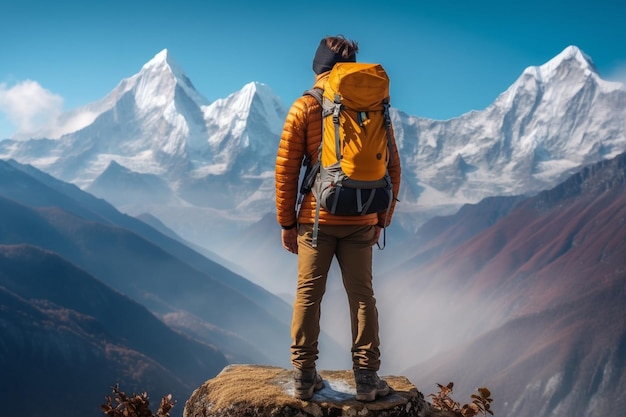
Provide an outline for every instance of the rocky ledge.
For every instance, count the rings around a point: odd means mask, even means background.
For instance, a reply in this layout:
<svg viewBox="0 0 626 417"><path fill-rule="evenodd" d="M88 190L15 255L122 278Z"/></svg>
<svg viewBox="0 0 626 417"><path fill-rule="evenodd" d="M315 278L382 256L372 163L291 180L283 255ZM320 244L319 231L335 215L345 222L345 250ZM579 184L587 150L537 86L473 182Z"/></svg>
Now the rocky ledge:
<svg viewBox="0 0 626 417"><path fill-rule="evenodd" d="M356 401L354 397L356 393L352 371L318 371L324 379L324 387L314 395L310 401L302 401L294 398L293 372L284 368L254 365L229 365L219 374L196 389L186 403L182 417L348 417L425 417L439 415L424 399L423 395L405 377L395 376L382 376L393 389L388 396L367 403Z"/></svg>

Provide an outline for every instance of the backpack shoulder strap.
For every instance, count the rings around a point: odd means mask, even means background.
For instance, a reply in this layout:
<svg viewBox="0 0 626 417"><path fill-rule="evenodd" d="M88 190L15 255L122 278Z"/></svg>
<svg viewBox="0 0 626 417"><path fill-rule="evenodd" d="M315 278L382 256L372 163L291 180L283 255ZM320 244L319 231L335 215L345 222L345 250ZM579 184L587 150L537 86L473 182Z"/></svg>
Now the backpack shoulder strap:
<svg viewBox="0 0 626 417"><path fill-rule="evenodd" d="M302 94L304 95L308 95L313 96L317 100L321 107L323 104L323 90L320 88L313 88L308 90L307 90Z"/></svg>
<svg viewBox="0 0 626 417"><path fill-rule="evenodd" d="M313 88L305 91L302 95L308 95L313 96L317 100L320 105L322 109L322 118L328 117L333 114L333 109L334 111L335 104L329 100L324 98L322 89L318 87Z"/></svg>
<svg viewBox="0 0 626 417"><path fill-rule="evenodd" d="M318 102L322 110L322 136L320 140L319 153L318 160L311 172L315 176L311 178L311 186L321 166L321 157L324 125L323 118L331 114L324 106L323 90L320 88L312 88L304 92L304 95L309 95L314 97ZM312 247L317 248L317 243L319 226L320 204L316 202L316 207L312 237ZM314 195L316 199L319 197L317 193L314 189Z"/></svg>

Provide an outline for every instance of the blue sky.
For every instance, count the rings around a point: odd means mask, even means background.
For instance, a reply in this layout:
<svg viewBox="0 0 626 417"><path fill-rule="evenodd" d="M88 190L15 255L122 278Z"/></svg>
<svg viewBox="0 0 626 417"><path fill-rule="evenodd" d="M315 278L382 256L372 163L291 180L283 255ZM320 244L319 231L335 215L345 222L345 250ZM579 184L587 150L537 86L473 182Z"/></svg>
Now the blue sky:
<svg viewBox="0 0 626 417"><path fill-rule="evenodd" d="M342 34L360 43L359 61L382 62L391 78L392 106L412 115L437 119L453 118L469 111L484 109L519 76L526 67L543 64L570 45L576 45L592 58L602 76L607 79L626 81L626 32L623 28L626 4L623 0L564 1L560 0L492 1L483 0L465 1L450 0L412 1L390 0L373 2L348 0L319 3L296 1L189 1L135 0L79 1L3 0L0 30L0 139L49 123L61 112L101 99L123 79L133 75L158 52L167 48L173 58L187 74L201 94L212 101L234 92L250 81L266 82L287 106L312 83L311 61L319 40L326 35Z"/></svg>

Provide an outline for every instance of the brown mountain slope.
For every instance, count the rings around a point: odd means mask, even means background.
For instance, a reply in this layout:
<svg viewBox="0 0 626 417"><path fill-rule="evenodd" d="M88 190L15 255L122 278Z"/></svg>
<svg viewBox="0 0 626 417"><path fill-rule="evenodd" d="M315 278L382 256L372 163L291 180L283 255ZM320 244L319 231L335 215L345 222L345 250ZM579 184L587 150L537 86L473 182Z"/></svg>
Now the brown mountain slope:
<svg viewBox="0 0 626 417"><path fill-rule="evenodd" d="M495 415L503 417L579 416L600 417L621 415L626 405L626 305L626 282L622 280L591 293L576 301L510 321L501 327L481 336L472 342L435 357L406 371L406 375L424 392L435 392L435 383L455 382L456 391L453 397L459 401L468 401L470 392L479 386L487 386L493 393Z"/></svg>
<svg viewBox="0 0 626 417"><path fill-rule="evenodd" d="M228 363L223 354L210 346L182 335L168 327L144 307L105 285L86 272L51 252L28 245L0 245L0 367L2 374L0 381L0 399L2 403L2 415L96 416L101 414L97 408L114 383L120 383L123 389L133 392L148 391L154 395L173 394L177 399L186 398L196 386L209 376L217 374Z"/></svg>
<svg viewBox="0 0 626 417"><path fill-rule="evenodd" d="M408 270L396 269L385 284L384 297L397 296L395 305L387 312L394 319L404 318L412 327L405 326L420 336L417 340L423 345L435 345L440 354L430 358L414 356L421 364L407 370L406 374L425 392L436 383L455 381L461 399L482 384L489 386L498 402L495 409L497 415L523 417L584 415L589 416L621 415L626 401L626 255L626 154L611 160L589 166L560 185L518 204L510 213L488 228L430 262L414 262Z"/></svg>
<svg viewBox="0 0 626 417"><path fill-rule="evenodd" d="M450 227L441 228L439 234L434 233L422 246L441 253L432 260L420 252L411 260L389 271L381 285L381 294L405 300L406 313L434 292L445 292L447 301L454 307L471 305L496 308L495 312L490 309L488 319L495 325L516 314L524 314L544 309L557 303L573 300L601 286L606 286L626 276L626 206L626 153L615 158L586 168L559 186L519 203L505 216L472 237L465 237L463 244L446 243L446 238L455 240ZM470 230L464 224L473 222L472 217L462 216L454 223L456 228Z"/></svg>
<svg viewBox="0 0 626 417"><path fill-rule="evenodd" d="M554 189L543 192L521 204L504 218L469 241L431 263L420 267L419 273L435 280L450 280L464 297L490 299L509 314L523 314L541 310L557 303L571 301L602 286L610 285L626 276L626 184L626 154L611 161L607 161L585 169Z"/></svg>

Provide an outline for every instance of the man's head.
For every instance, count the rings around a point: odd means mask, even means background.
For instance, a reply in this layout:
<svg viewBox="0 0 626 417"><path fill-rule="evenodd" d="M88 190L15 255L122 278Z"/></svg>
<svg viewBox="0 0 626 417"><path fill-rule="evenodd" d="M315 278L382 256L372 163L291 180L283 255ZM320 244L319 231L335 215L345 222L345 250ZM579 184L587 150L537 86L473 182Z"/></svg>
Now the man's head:
<svg viewBox="0 0 626 417"><path fill-rule="evenodd" d="M331 36L323 38L318 47L313 60L313 71L318 75L326 71L330 71L337 62L355 62L358 50L358 46L357 42L349 40L339 34L338 36Z"/></svg>

